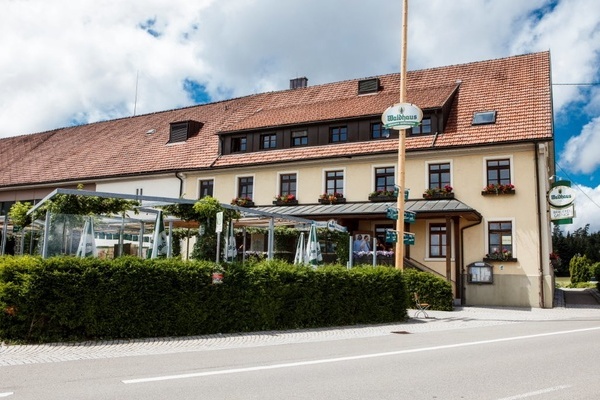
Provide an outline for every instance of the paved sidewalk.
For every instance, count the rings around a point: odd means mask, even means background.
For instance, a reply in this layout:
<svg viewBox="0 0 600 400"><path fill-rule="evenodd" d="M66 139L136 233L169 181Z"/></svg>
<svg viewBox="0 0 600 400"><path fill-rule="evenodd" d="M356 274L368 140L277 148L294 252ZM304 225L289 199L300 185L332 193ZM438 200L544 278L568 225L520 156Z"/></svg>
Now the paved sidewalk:
<svg viewBox="0 0 600 400"><path fill-rule="evenodd" d="M512 324L527 321L543 321L560 319L600 317L600 304L592 305L578 305L571 308L566 302L551 309L472 307L457 307L452 312L428 311L430 319L414 318L416 310L409 310L410 319L404 323L330 328L233 334L219 334L179 338L161 338L99 342L65 343L34 345L1 345L0 350L0 368L5 366L81 360L114 358L145 355L208 351L213 350L323 341L388 335L397 332L419 333L467 328ZM557 296L561 297L563 291L558 291Z"/></svg>

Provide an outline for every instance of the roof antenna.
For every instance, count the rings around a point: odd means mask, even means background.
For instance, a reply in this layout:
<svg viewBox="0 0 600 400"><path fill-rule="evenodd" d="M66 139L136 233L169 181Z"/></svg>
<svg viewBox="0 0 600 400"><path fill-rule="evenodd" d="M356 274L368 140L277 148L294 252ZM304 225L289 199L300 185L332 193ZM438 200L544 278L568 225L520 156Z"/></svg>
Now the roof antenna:
<svg viewBox="0 0 600 400"><path fill-rule="evenodd" d="M135 94L134 105L133 116L137 115L136 114L137 103L138 91L139 72L137 69L136 76Z"/></svg>

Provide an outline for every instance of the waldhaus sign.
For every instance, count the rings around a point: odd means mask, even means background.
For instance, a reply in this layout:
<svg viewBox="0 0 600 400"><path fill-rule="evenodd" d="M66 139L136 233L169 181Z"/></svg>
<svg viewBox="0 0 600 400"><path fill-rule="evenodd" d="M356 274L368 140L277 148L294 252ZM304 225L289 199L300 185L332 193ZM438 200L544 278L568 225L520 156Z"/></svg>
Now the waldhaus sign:
<svg viewBox="0 0 600 400"><path fill-rule="evenodd" d="M415 105L410 103L398 103L387 108L382 115L382 122L385 128L392 128L398 130L402 130L417 126L420 124L423 118L423 113L421 109Z"/></svg>
<svg viewBox="0 0 600 400"><path fill-rule="evenodd" d="M575 215L574 205L575 195L575 191L571 187L571 181L558 181L553 184L547 196L548 201L550 205L550 218L554 224L569 224L573 223L573 218Z"/></svg>

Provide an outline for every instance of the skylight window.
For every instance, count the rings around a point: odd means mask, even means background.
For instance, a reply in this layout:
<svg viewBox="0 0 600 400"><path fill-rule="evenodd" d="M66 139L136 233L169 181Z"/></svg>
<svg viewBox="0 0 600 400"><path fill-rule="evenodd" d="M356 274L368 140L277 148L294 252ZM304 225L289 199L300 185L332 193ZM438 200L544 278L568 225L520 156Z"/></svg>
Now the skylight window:
<svg viewBox="0 0 600 400"><path fill-rule="evenodd" d="M496 111L486 111L484 112L475 112L473 115L472 125L494 124L496 121Z"/></svg>

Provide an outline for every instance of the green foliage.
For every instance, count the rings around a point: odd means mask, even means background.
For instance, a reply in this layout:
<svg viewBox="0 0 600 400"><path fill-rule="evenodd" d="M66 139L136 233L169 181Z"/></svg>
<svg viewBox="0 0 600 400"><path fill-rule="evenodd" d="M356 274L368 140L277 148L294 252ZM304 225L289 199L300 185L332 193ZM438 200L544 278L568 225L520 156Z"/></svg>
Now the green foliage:
<svg viewBox="0 0 600 400"><path fill-rule="evenodd" d="M558 225L554 226L552 241L553 243L553 252L559 256L562 262L555 266L556 276L568 276L570 261L575 255L585 255L591 263L600 262L600 232L589 233L589 224L582 228L578 228L573 232L569 232L565 235Z"/></svg>
<svg viewBox="0 0 600 400"><path fill-rule="evenodd" d="M592 278L592 273L591 264L587 256L575 255L571 260L569 264L569 268L571 279L571 284L576 284L580 282L587 282Z"/></svg>
<svg viewBox="0 0 600 400"><path fill-rule="evenodd" d="M12 205L8 213L10 219L14 225L24 227L30 225L32 221L31 215L27 215L27 212L32 208L32 204L28 202L22 203L18 201Z"/></svg>
<svg viewBox="0 0 600 400"><path fill-rule="evenodd" d="M122 257L114 260L86 259L71 257L57 257L44 260L33 257L0 257L0 339L38 342L48 341L194 335L222 332L237 332L401 321L406 318L407 297L403 273L391 268L357 268L350 270L335 265L316 269L294 266L278 260L241 264L224 265L222 284L212 284L211 274L218 268L211 262L184 262L177 260L143 260L132 257Z"/></svg>
<svg viewBox="0 0 600 400"><path fill-rule="evenodd" d="M420 296L420 300L430 304L432 310L452 311L453 307L453 297L451 284L441 278L428 273L412 269L405 269L404 274L406 285L406 291L408 304L414 306L414 292Z"/></svg>

